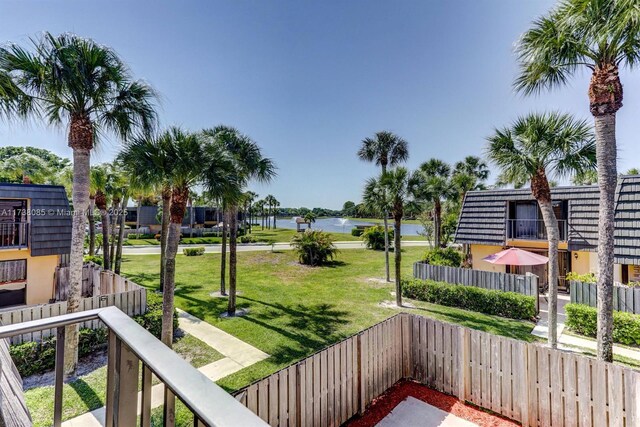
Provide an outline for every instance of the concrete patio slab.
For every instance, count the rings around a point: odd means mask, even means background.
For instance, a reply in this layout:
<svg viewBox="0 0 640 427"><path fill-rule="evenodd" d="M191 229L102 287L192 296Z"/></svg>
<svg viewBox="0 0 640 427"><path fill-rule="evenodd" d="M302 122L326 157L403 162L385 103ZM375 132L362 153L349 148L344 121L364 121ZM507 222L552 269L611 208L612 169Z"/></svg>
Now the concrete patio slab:
<svg viewBox="0 0 640 427"><path fill-rule="evenodd" d="M478 427L478 425L463 419L433 406L416 398L409 396L399 404L384 418L375 426L380 427L458 427Z"/></svg>

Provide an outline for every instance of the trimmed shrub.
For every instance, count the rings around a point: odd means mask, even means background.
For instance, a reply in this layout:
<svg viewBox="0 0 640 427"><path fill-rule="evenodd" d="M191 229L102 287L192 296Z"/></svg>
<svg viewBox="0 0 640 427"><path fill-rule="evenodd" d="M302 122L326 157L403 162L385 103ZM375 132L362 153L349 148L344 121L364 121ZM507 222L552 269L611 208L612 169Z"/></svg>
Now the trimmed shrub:
<svg viewBox="0 0 640 427"><path fill-rule="evenodd" d="M155 235L150 233L131 233L126 237L129 239L151 239L155 238Z"/></svg>
<svg viewBox="0 0 640 427"><path fill-rule="evenodd" d="M580 274L573 272L569 272L566 276L566 280L569 281L574 281L586 283L595 283L597 282L597 278L594 273L590 273Z"/></svg>
<svg viewBox="0 0 640 427"><path fill-rule="evenodd" d="M211 232L203 232L202 235L202 237L206 238L209 237L219 237L219 233Z"/></svg>
<svg viewBox="0 0 640 427"><path fill-rule="evenodd" d="M567 317L566 325L573 331L579 334L591 337L597 337L597 309L588 305L571 303L564 306ZM633 346L640 346L640 315L618 311L614 311L613 316L613 341L621 344Z"/></svg>
<svg viewBox="0 0 640 427"><path fill-rule="evenodd" d="M85 255L83 259L84 261L84 263L92 262L100 266L104 265L103 264L103 257L101 256L97 256Z"/></svg>
<svg viewBox="0 0 640 427"><path fill-rule="evenodd" d="M460 308L492 315L516 319L531 319L536 315L535 298L517 293L492 290L471 286L457 285L429 280L409 279L402 279L402 293L404 297L436 304Z"/></svg>
<svg viewBox="0 0 640 427"><path fill-rule="evenodd" d="M361 237L363 234L365 229L356 227L351 230L351 235L355 237Z"/></svg>
<svg viewBox="0 0 640 427"><path fill-rule="evenodd" d="M147 291L147 311L145 314L133 317L134 320L159 339L161 338L162 324L162 312L163 314L162 305L163 303L161 295ZM178 328L178 318L177 311L174 310L173 327L175 332Z"/></svg>
<svg viewBox="0 0 640 427"><path fill-rule="evenodd" d="M21 376L23 377L45 372L54 368L55 364L55 344L56 340L53 336L39 342L28 342L21 344L10 346L10 354ZM85 356L105 347L107 342L107 330L103 328L93 330L84 328L79 330L79 357Z"/></svg>
<svg viewBox="0 0 640 427"><path fill-rule="evenodd" d="M434 248L429 250L425 253L424 260L428 263L432 265L443 266L456 267L460 267L463 259L462 253L451 247L445 248Z"/></svg>
<svg viewBox="0 0 640 427"><path fill-rule="evenodd" d="M291 240L291 244L297 252L300 263L308 265L315 266L323 264L334 258L338 251L334 244L330 234L319 230L314 230L308 229L304 232L295 234Z"/></svg>
<svg viewBox="0 0 640 427"><path fill-rule="evenodd" d="M253 236L249 235L245 235L240 237L240 242L246 244L251 243L255 243L256 241L256 240Z"/></svg>
<svg viewBox="0 0 640 427"><path fill-rule="evenodd" d="M367 228L362 234L362 237L368 249L377 250L384 250L385 244L384 230L384 226L378 225ZM394 237L394 233L393 229L389 226L388 233L389 245L392 246Z"/></svg>
<svg viewBox="0 0 640 427"><path fill-rule="evenodd" d="M183 252L185 256L199 256L204 255L205 251L205 247L194 247L192 248L185 248L184 247Z"/></svg>

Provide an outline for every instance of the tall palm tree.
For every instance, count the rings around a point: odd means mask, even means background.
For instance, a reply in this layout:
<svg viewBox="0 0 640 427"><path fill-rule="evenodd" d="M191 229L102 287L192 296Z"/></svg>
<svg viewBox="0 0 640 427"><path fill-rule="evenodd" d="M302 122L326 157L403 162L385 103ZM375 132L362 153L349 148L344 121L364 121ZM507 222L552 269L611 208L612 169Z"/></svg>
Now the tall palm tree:
<svg viewBox="0 0 640 427"><path fill-rule="evenodd" d="M381 174L378 178L373 178L367 181L364 192L364 200L377 199L381 197L386 199L394 220L394 263L395 271L394 275L395 283L396 303L398 307L402 307L401 266L401 228L405 205L410 201L413 187L411 181L413 178L407 169L403 167L397 167Z"/></svg>
<svg viewBox="0 0 640 427"><path fill-rule="evenodd" d="M276 198L272 195L270 194L265 197L265 202L268 207L267 210L267 228L271 230L271 217L273 214L273 208L276 202Z"/></svg>
<svg viewBox="0 0 640 427"><path fill-rule="evenodd" d="M382 131L375 133L374 137L365 138L362 142L357 154L362 161L372 162L381 167L382 174L386 173L388 166L395 166L408 160L409 155L408 150L408 143L398 135L388 131ZM388 218L388 212L382 212L385 234L385 258L386 280L390 282L389 253Z"/></svg>
<svg viewBox="0 0 640 427"><path fill-rule="evenodd" d="M258 212L260 212L261 228L263 231L265 227L264 209L265 205L265 201L262 199L255 202L254 205Z"/></svg>
<svg viewBox="0 0 640 427"><path fill-rule="evenodd" d="M276 229L277 229L277 215L279 210L278 209L280 206L281 205L279 201L274 197L273 200L273 228Z"/></svg>
<svg viewBox="0 0 640 427"><path fill-rule="evenodd" d="M486 163L480 158L476 156L466 156L463 161L459 161L455 163L451 176L452 183L456 186L460 195L460 203L464 199L466 192L474 190L481 190L486 188L484 183L488 178L490 172Z"/></svg>
<svg viewBox="0 0 640 427"><path fill-rule="evenodd" d="M236 290L237 280L236 276L237 264L237 224L238 208L244 197L243 191L251 180L256 180L263 183L269 182L275 175L275 166L272 160L263 156L259 146L251 139L234 128L226 126L217 126L216 128L205 130L204 134L212 139L212 144L220 146L227 154L232 163L232 169L231 173L233 180L222 195L228 204L229 234L229 293L227 314L231 316L235 315L236 307Z"/></svg>
<svg viewBox="0 0 640 427"><path fill-rule="evenodd" d="M434 247L439 248L442 244L442 205L444 201L457 195L455 184L451 180L451 169L449 165L441 160L433 158L421 164L419 168L416 172L415 191L421 201L425 201L432 206L432 210L434 234Z"/></svg>
<svg viewBox="0 0 640 427"><path fill-rule="evenodd" d="M109 216L108 208L109 188L110 190L109 180L108 165L102 164L91 168L91 175L92 185L96 187L95 199L95 203L100 213L101 219L103 267L106 271L111 269L109 245L110 215Z"/></svg>
<svg viewBox="0 0 640 427"><path fill-rule="evenodd" d="M130 177L132 186L150 192L162 192L162 205L160 222L162 223L161 240L160 275L159 289L164 290L164 278L166 254L166 238L168 234L171 200L171 189L169 179L172 169L171 147L172 142L171 133L165 132L159 135L152 135L140 134L128 140L119 154L117 160ZM138 216L140 213L140 206L138 206Z"/></svg>
<svg viewBox="0 0 640 427"><path fill-rule="evenodd" d="M244 218L246 223L248 217L248 227L247 229L250 234L252 231L253 204L255 200L258 196L258 194L252 191L247 191L244 195L245 213Z"/></svg>
<svg viewBox="0 0 640 427"><path fill-rule="evenodd" d="M78 311L81 295L82 273L86 213L89 207L89 183L90 155L98 136L105 132L112 132L123 138L127 137L137 128L152 130L156 120L155 104L156 97L152 88L144 82L134 80L128 68L114 51L110 48L72 34L63 34L55 36L47 32L38 39L32 39L31 49L14 44L0 48L0 113L15 118L43 118L47 123L68 128L68 144L72 148L74 174L72 200L74 211L81 214L73 214L69 293L67 305L69 313ZM67 327L65 372L72 375L77 365L77 327Z"/></svg>
<svg viewBox="0 0 640 427"><path fill-rule="evenodd" d="M598 310L598 344L597 355L600 360L613 361L613 306L614 230L615 191L617 185L616 142L616 113L622 106L623 90L619 74L620 69L626 67L631 69L637 66L640 60L640 22L637 0L596 1L592 0L563 0L546 15L536 20L531 27L521 38L517 46L520 69L520 73L515 82L515 88L526 94L538 93L544 90L557 88L566 85L574 74L585 69L592 73L588 91L590 110L594 118L598 169L598 183L600 190L599 214L597 306Z"/></svg>
<svg viewBox="0 0 640 427"><path fill-rule="evenodd" d="M596 150L592 131L585 121L578 121L568 114L548 113L546 114L533 114L517 119L511 126L495 131L494 135L488 138L489 144L486 155L500 168L503 177L511 182L529 181L533 197L537 200L547 232L549 251L548 279L549 283L549 345L553 348L557 348L557 297L559 272L558 259L559 227L553 207L549 178L552 174L559 177L578 174L596 167Z"/></svg>
<svg viewBox="0 0 640 427"><path fill-rule="evenodd" d="M100 167L94 167L96 166L90 168L90 186L89 199L90 199L88 216L89 230L89 255L94 257L95 253L95 207L95 199L99 186L100 176L101 172Z"/></svg>

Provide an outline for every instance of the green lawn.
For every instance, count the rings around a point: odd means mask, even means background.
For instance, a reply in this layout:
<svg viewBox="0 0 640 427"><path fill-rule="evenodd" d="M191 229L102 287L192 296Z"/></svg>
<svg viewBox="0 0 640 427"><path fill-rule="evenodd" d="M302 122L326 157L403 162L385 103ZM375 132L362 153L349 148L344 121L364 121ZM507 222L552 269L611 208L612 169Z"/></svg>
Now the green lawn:
<svg viewBox="0 0 640 427"><path fill-rule="evenodd" d="M63 420L67 420L105 405L106 381L106 366L103 366L63 386ZM54 389L53 385L26 390L25 395L26 402L32 417L34 427L43 427L50 426L53 419L53 409ZM176 340L173 349L195 367L203 366L223 358L224 356L193 336L186 335Z"/></svg>
<svg viewBox="0 0 640 427"><path fill-rule="evenodd" d="M394 286L374 280L384 276L384 253L365 250L342 250L334 263L328 266L312 268L298 264L294 253L290 251L274 252L242 252L238 254L238 288L242 293L238 298L238 306L249 309L249 314L240 318L220 320L219 315L226 310L226 301L208 296L219 287L219 254L208 254L198 257L177 256L176 295L177 306L249 343L272 356L218 382L228 390L235 390L248 384L341 339L356 333L396 313L395 309L387 309L377 306L382 300L392 300L390 293ZM448 307L416 302L417 308L414 312L497 334L530 341L534 339L530 332L534 324L505 319ZM123 273L139 284L156 289L159 278L159 257L154 255L124 257ZM403 272L409 276L414 261L418 260L425 248L407 248L403 253Z"/></svg>
<svg viewBox="0 0 640 427"><path fill-rule="evenodd" d="M254 228L251 234L258 243L271 243L290 242L292 237L298 233L293 229L284 229L282 228L261 230L259 226ZM179 242L182 244L221 244L221 237L206 237L202 238L194 237L193 238L185 237ZM135 245L160 245L159 241L155 239L127 239L124 244L128 246ZM361 237L355 237L348 233L330 233L333 238L337 241L360 241Z"/></svg>

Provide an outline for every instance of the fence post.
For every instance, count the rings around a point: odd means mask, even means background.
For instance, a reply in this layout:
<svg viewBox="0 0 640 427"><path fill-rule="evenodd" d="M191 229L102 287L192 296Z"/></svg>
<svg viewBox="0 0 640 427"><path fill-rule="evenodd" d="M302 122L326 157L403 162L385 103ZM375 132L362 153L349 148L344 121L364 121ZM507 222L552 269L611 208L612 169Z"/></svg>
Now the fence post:
<svg viewBox="0 0 640 427"><path fill-rule="evenodd" d="M467 395L469 377L468 373L469 369L469 359L470 349L468 337L468 330L463 327L458 327L458 359L457 363L458 371L458 379L457 396L460 401L465 402Z"/></svg>
<svg viewBox="0 0 640 427"><path fill-rule="evenodd" d="M361 333L357 335L357 361L358 365L357 368L358 390L358 414L362 415L365 411L366 407L366 380L365 376L363 372L363 363L362 340L363 334Z"/></svg>

